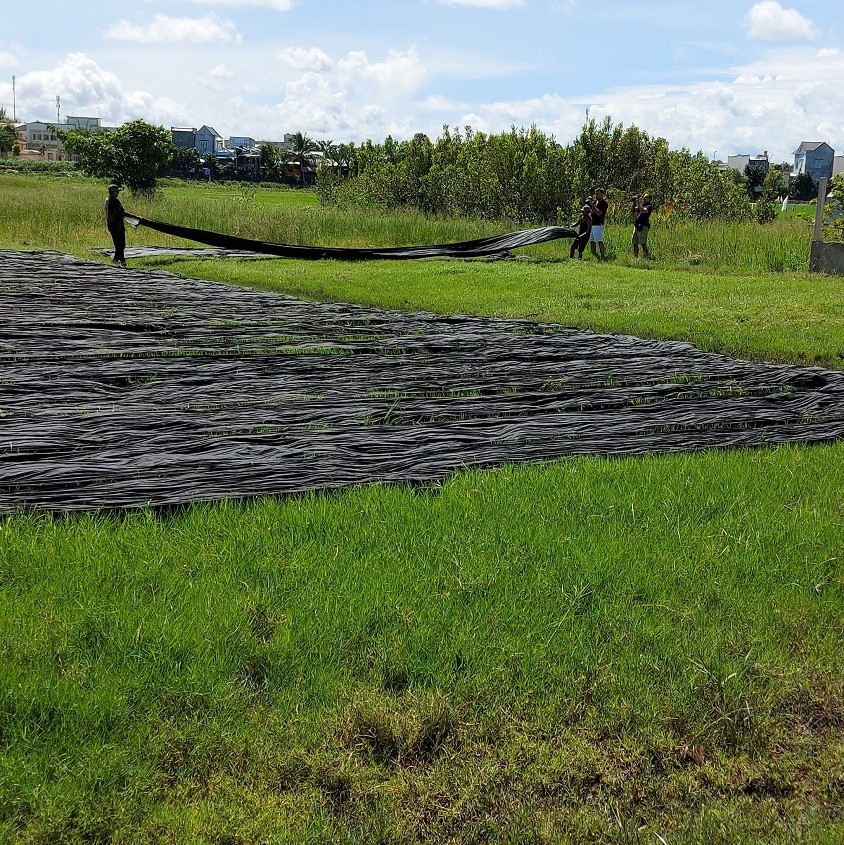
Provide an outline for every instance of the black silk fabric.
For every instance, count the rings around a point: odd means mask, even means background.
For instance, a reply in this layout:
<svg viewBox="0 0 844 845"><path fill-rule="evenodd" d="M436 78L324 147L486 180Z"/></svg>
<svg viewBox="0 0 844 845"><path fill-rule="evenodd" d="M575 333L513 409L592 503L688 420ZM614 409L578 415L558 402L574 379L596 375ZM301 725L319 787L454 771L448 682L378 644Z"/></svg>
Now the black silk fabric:
<svg viewBox="0 0 844 845"><path fill-rule="evenodd" d="M550 226L462 242L421 246L382 247L376 248L348 248L293 245L255 240L176 225L127 214L125 220L134 226L140 225L163 233L223 249L247 251L281 257L308 260L331 259L345 261L385 260L404 260L441 257L468 258L503 256L513 249L539 244L557 239L577 237L573 228Z"/></svg>

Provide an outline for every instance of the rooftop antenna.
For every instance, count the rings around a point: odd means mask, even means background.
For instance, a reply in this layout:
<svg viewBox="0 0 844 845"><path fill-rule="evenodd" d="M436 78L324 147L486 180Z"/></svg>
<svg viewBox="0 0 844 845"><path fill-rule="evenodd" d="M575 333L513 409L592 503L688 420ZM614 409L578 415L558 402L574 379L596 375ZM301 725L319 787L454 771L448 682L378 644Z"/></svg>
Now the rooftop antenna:
<svg viewBox="0 0 844 845"><path fill-rule="evenodd" d="M60 97L58 94L56 97L56 105L57 121L57 125L61 124L60 123L60 107L61 109Z"/></svg>

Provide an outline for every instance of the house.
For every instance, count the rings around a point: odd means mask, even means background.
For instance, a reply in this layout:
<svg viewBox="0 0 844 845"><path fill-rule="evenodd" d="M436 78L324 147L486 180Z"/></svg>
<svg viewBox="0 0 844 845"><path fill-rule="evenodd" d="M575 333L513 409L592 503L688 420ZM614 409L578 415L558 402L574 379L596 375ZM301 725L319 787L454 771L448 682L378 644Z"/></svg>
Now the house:
<svg viewBox="0 0 844 845"><path fill-rule="evenodd" d="M200 155L215 155L224 148L224 144L222 136L211 127L204 125L196 131L195 140L195 148Z"/></svg>
<svg viewBox="0 0 844 845"><path fill-rule="evenodd" d="M171 127L171 134L174 145L178 148L183 149L192 149L196 147L197 128L175 127Z"/></svg>
<svg viewBox="0 0 844 845"><path fill-rule="evenodd" d="M757 155L742 154L729 156L727 163L729 167L738 171L744 176L748 167L758 168L763 174L767 174L769 167L769 162L767 150L763 154Z"/></svg>
<svg viewBox="0 0 844 845"><path fill-rule="evenodd" d="M256 144L259 149L265 146L269 147L280 153L287 154L290 149L290 145L287 141L269 140L258 140Z"/></svg>
<svg viewBox="0 0 844 845"><path fill-rule="evenodd" d="M71 129L75 128L90 131L95 131L106 128L101 126L101 119L98 117L72 116L67 116L65 120L65 124L60 128L65 129Z"/></svg>
<svg viewBox="0 0 844 845"><path fill-rule="evenodd" d="M68 116L66 122L58 125L41 121L33 121L15 125L15 131L19 140L22 156L50 160L63 160L67 158L77 159L78 156L67 156L56 131L66 131L81 129L88 131L109 131L113 128L102 126L100 117Z"/></svg>
<svg viewBox="0 0 844 845"><path fill-rule="evenodd" d="M835 155L833 161L833 175L844 174L844 155Z"/></svg>
<svg viewBox="0 0 844 845"><path fill-rule="evenodd" d="M247 150L251 150L257 148L257 143L255 139L247 136L232 136L227 141L226 146L231 149L240 148Z"/></svg>
<svg viewBox="0 0 844 845"><path fill-rule="evenodd" d="M816 181L824 177L828 178L832 176L833 172L834 151L826 142L810 141L803 141L794 153L794 166L791 176L796 176L807 173Z"/></svg>
<svg viewBox="0 0 844 845"><path fill-rule="evenodd" d="M16 130L20 141L22 152L28 151L34 153L47 160L60 160L63 156L63 149L57 134L55 125L40 121L31 121L20 125Z"/></svg>

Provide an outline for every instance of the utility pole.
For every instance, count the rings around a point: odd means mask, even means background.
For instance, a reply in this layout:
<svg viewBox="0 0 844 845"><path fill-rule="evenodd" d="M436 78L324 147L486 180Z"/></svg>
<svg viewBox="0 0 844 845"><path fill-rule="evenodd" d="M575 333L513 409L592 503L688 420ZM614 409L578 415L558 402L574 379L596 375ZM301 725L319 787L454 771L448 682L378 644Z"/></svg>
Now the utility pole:
<svg viewBox="0 0 844 845"><path fill-rule="evenodd" d="M61 105L60 101L60 97L58 94L56 97L56 103L57 123L57 127L60 123L60 109Z"/></svg>
<svg viewBox="0 0 844 845"><path fill-rule="evenodd" d="M16 82L16 78L13 74L11 78L12 80L13 102L13 123L16 123L16 95L15 88Z"/></svg>

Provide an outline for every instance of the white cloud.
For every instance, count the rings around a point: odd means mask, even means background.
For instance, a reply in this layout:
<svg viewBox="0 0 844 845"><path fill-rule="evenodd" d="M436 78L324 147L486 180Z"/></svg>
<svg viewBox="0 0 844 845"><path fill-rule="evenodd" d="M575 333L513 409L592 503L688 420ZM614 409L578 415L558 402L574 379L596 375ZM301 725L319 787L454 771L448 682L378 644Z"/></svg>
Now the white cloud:
<svg viewBox="0 0 844 845"><path fill-rule="evenodd" d="M364 51L353 51L335 62L319 49L290 48L277 56L289 68L299 68L300 75L286 84L283 99L277 106L276 121L316 136L350 139L381 138L389 134L400 136L414 134L416 123L411 113L413 98L426 77L426 72L415 48L405 51L390 50L382 61L371 61Z"/></svg>
<svg viewBox="0 0 844 845"><path fill-rule="evenodd" d="M343 89L353 95L371 94L390 102L401 101L415 92L424 80L426 71L415 48L411 48L406 52L390 50L386 59L381 62L371 62L364 51L353 51L337 63L337 67Z"/></svg>
<svg viewBox="0 0 844 845"><path fill-rule="evenodd" d="M283 65L293 71L298 73L313 72L319 73L332 70L335 65L329 56L319 48L305 48L291 47L277 53L277 57Z"/></svg>
<svg viewBox="0 0 844 845"><path fill-rule="evenodd" d="M155 15L152 21L143 27L126 20L120 20L110 26L105 35L113 40L135 42L145 44L168 43L183 43L196 44L212 42L240 42L241 38L232 22L223 21L212 15L205 16L201 18L171 17L160 13Z"/></svg>
<svg viewBox="0 0 844 845"><path fill-rule="evenodd" d="M196 77L197 84L206 90L218 93L222 92L231 88L228 81L234 78L235 74L229 70L224 64L219 64L207 72L204 72Z"/></svg>
<svg viewBox="0 0 844 845"><path fill-rule="evenodd" d="M419 107L428 111L447 112L463 111L467 108L467 104L455 101L445 96L435 94L427 97L418 103Z"/></svg>
<svg viewBox="0 0 844 845"><path fill-rule="evenodd" d="M207 5L214 5L238 7L253 7L264 8L275 11L284 12L291 10L294 6L293 0L192 0L192 2Z"/></svg>
<svg viewBox="0 0 844 845"><path fill-rule="evenodd" d="M716 148L722 158L733 153L768 150L773 161L790 161L792 151L804 137L826 141L839 150L844 146L844 125L840 116L844 111L844 56L827 57L820 66L812 50L795 50L781 56L739 68L735 83L707 82L685 86L656 101L635 101L630 95L638 89L629 89L597 100L592 114L610 114L614 120L634 123L650 133L666 137L673 147L685 146L695 151L702 149L710 154Z"/></svg>
<svg viewBox="0 0 844 845"><path fill-rule="evenodd" d="M758 75L753 75L751 76L739 76L734 80L735 84L739 84L756 85L773 81L773 77L766 75L763 78Z"/></svg>
<svg viewBox="0 0 844 845"><path fill-rule="evenodd" d="M14 69L21 65L18 59L14 54L4 51L0 51L0 68L5 68Z"/></svg>
<svg viewBox="0 0 844 845"><path fill-rule="evenodd" d="M92 59L83 53L70 53L55 67L49 70L31 72L18 76L16 83L18 117L27 120L54 120L55 112L54 102L57 95L61 98L63 117L69 114L99 116L105 125L116 125L131 119L143 118L147 120L181 122L185 120L187 109L168 97L157 97L145 91L126 91L115 74L103 69ZM5 96L0 85L0 97Z"/></svg>
<svg viewBox="0 0 844 845"><path fill-rule="evenodd" d="M502 10L524 7L527 0L438 0L439 3L446 5Z"/></svg>
<svg viewBox="0 0 844 845"><path fill-rule="evenodd" d="M751 8L745 17L745 24L750 38L761 40L811 40L817 36L817 31L813 23L794 9L786 9L774 0L763 0Z"/></svg>

